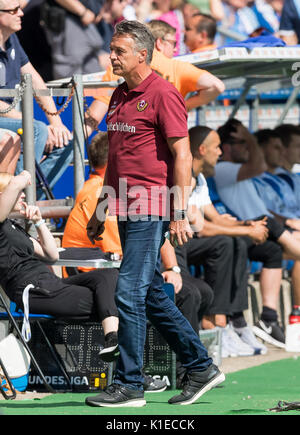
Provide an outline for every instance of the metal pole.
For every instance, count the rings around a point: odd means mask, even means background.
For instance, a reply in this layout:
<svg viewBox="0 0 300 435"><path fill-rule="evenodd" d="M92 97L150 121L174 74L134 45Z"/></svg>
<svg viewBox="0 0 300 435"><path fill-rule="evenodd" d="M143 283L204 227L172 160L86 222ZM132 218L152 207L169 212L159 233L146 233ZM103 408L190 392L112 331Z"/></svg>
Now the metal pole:
<svg viewBox="0 0 300 435"><path fill-rule="evenodd" d="M276 123L276 126L278 126L282 123L283 123L290 109L295 102L299 94L300 88L299 86L294 88L287 101L283 111Z"/></svg>
<svg viewBox="0 0 300 435"><path fill-rule="evenodd" d="M33 205L36 201L36 190L35 167L35 160L34 137L34 130L33 121L34 117L33 112L33 94L32 79L31 74L24 74L25 85L25 89L22 101L22 115L23 137L23 147L24 169L30 172L32 179L32 184L26 188L26 199L29 204Z"/></svg>
<svg viewBox="0 0 300 435"><path fill-rule="evenodd" d="M83 123L84 117L83 88L82 75L77 74L73 76L76 84L75 94L73 98L73 131L74 137L73 141L74 153L74 193L76 197L79 192L82 188L85 181L84 151L84 140L85 142Z"/></svg>

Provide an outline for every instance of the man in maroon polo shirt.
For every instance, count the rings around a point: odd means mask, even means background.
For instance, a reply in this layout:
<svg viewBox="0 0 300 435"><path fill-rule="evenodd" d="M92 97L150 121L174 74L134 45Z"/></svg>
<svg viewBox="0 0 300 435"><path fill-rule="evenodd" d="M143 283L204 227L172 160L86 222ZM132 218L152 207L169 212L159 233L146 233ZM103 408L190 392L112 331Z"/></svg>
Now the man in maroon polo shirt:
<svg viewBox="0 0 300 435"><path fill-rule="evenodd" d="M186 216L186 210L191 180L191 156L189 148L186 111L183 99L174 86L152 72L150 66L154 45L153 35L145 25L135 21L124 21L117 24L111 43L111 61L114 73L124 77L125 81L113 93L108 111L107 121L109 142L109 158L104 184L109 188L102 191L97 208L87 227L88 237L94 241L102 233L105 217L103 204L106 204L104 192L110 195L109 208L113 202L117 217L123 255L116 292L116 301L119 313L119 355L113 384L98 395L86 399L87 405L108 407L135 406L145 406L142 371L144 346L146 333L146 315L170 345L187 371L186 382L182 393L169 399L170 404L191 404L207 391L224 381L225 377L212 362L194 330L163 290L164 281L160 271L160 249L164 241L164 234L169 228L171 244L184 245L192 235ZM170 224L166 206L169 187L174 191ZM167 192L161 202L156 195L161 190ZM153 212L152 206L156 200L160 202Z"/></svg>

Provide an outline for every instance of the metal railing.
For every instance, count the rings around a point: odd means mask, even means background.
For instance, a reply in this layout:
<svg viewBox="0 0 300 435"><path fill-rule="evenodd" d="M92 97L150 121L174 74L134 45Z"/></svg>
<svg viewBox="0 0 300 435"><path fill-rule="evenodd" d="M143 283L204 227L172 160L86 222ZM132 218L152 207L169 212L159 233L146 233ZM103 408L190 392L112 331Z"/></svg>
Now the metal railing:
<svg viewBox="0 0 300 435"><path fill-rule="evenodd" d="M38 90L33 89L31 74L26 74L22 76L21 84L14 89L0 89L0 98L14 98L11 108L15 107L18 102L21 101L22 120L23 136L22 134L23 148L24 169L31 173L32 179L32 184L26 188L26 199L29 204L36 204L36 198L35 155L34 134L33 122L34 116L34 106L33 101L35 96L65 97L69 97L73 86L76 88L72 100L73 143L74 153L74 193L75 198L83 186L85 179L84 148L85 144L84 119L84 89L87 88L115 87L120 83L116 82L107 82L93 81L83 82L83 75L74 75L71 80L67 83L62 82L65 87L61 88L62 84L59 81L47 84L48 89ZM9 110L6 114L9 118Z"/></svg>

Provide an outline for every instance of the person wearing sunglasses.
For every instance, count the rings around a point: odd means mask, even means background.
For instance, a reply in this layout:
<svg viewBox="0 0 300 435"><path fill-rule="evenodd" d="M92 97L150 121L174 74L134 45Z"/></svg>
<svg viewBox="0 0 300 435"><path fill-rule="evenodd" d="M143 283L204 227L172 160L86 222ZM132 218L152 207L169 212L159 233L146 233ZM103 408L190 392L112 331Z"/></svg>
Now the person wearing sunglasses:
<svg viewBox="0 0 300 435"><path fill-rule="evenodd" d="M22 75L31 73L34 90L47 89L43 79L33 66L18 40L16 33L21 30L23 13L21 6L25 5L24 1L20 4L18 0L0 0L0 89L13 89L20 84ZM70 160L68 157L71 134L58 115L52 115L57 111L56 106L52 97L39 96L38 100L43 106L49 124L47 125L43 122L34 120L35 159L39 163L45 155L45 157L40 167L52 188L56 180L50 178L50 171L53 174L58 172L58 168L69 165ZM13 98L8 98L0 97L0 128L5 128L14 131L16 134L22 127L22 113L14 107L7 113L3 112L11 105ZM17 166L17 173L21 172L23 166L22 157Z"/></svg>

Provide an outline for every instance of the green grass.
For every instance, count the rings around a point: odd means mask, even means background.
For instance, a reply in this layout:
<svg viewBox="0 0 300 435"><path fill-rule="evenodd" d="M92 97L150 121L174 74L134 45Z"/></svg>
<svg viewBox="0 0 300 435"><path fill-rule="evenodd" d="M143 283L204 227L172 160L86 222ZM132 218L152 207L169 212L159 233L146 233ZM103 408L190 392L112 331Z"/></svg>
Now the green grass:
<svg viewBox="0 0 300 435"><path fill-rule="evenodd" d="M204 415L300 415L300 411L287 411L279 413L271 413L268 409L276 406L279 400L290 401L300 401L300 358L298 359L286 359L265 364L226 375L226 381L220 386L207 393L194 404L189 406L169 405L166 401L177 392L171 391L166 391L162 393L146 394L147 406L142 408L121 408L117 409L89 407L85 405L85 399L89 394L73 393L66 393L51 395L41 399L5 401L0 401L0 412L5 415L128 415L140 416L138 415L165 416Z"/></svg>

